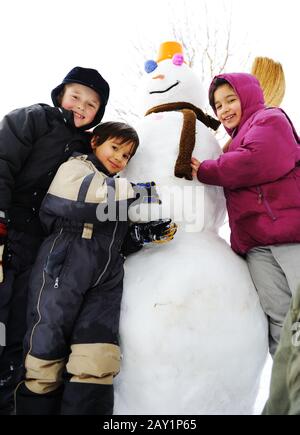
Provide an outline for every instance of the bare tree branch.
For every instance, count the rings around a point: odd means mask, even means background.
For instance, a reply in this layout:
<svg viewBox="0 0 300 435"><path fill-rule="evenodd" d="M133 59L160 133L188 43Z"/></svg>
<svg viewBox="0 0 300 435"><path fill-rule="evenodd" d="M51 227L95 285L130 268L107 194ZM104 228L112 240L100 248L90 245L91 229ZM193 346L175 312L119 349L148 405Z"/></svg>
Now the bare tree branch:
<svg viewBox="0 0 300 435"><path fill-rule="evenodd" d="M169 22L167 23L170 39L180 42L183 47L185 60L199 75L206 86L215 75L225 71L229 66L233 53L237 54L240 48L233 46L233 37L232 6L230 0L222 1L223 10L220 11L221 21L215 20L216 9L213 2L204 0L185 0L174 8L174 1L169 0L167 5ZM122 90L122 94L116 97L111 105L112 111L119 117L125 120L134 121L141 117L133 101L137 91L137 87L144 73L143 67L145 60L156 57L158 44L154 38L150 40L139 34L132 43L128 55L128 64L125 68L124 79L125 86ZM245 54L243 50L241 58L241 65L245 65L249 60L250 54ZM241 47L246 44L239 40Z"/></svg>

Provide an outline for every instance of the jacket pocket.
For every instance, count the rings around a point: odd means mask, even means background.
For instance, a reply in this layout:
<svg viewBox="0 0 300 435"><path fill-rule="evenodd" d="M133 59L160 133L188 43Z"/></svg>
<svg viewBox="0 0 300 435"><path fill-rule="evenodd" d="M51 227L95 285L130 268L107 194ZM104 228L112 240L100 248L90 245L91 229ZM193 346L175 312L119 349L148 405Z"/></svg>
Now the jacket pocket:
<svg viewBox="0 0 300 435"><path fill-rule="evenodd" d="M274 221L277 219L268 201L265 197L262 189L259 185L255 188L257 189L258 197L258 204L263 204L269 217Z"/></svg>
<svg viewBox="0 0 300 435"><path fill-rule="evenodd" d="M59 276L64 264L64 260L66 256L66 254L65 250L61 250L63 251L56 251L52 253L48 256L47 261L45 266L45 270L47 274L54 278L58 276Z"/></svg>
<svg viewBox="0 0 300 435"><path fill-rule="evenodd" d="M68 263L67 259L69 250L70 250L71 241L62 241L62 243L57 247L54 245L49 254L47 258L46 263L44 269L47 274L50 278L54 280L54 287L57 288L62 277L67 267Z"/></svg>

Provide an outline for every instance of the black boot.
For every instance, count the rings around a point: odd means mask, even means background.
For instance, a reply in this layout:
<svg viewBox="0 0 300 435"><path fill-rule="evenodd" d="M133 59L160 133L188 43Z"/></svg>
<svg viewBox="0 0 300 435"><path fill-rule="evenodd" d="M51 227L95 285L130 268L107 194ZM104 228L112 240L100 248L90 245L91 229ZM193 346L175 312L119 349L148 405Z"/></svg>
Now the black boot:
<svg viewBox="0 0 300 435"><path fill-rule="evenodd" d="M15 410L17 415L55 415L60 413L60 408L63 391L63 386L51 392L44 394L38 394L31 391L27 388L24 382L20 385L19 385L16 391L16 408Z"/></svg>
<svg viewBox="0 0 300 435"><path fill-rule="evenodd" d="M65 386L65 388L62 401L61 414L68 415L113 415L114 396L113 385L107 385L86 383L68 382Z"/></svg>

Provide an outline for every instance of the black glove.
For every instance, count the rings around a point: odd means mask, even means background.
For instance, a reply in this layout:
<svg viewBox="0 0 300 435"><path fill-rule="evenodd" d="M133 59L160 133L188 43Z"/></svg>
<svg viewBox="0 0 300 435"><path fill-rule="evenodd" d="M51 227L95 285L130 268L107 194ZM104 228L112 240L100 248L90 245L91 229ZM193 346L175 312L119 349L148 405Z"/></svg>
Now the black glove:
<svg viewBox="0 0 300 435"><path fill-rule="evenodd" d="M131 254L132 254L142 249L143 245L133 240L131 233L131 228L129 228L125 237L122 245L120 251L123 256L126 257Z"/></svg>
<svg viewBox="0 0 300 435"><path fill-rule="evenodd" d="M147 223L142 223L132 224L129 229L124 240L123 244L121 248L121 252L125 257L140 250L145 243L155 242L153 243L165 243L172 240L177 230L177 226L175 223L171 223L171 219L159 219L161 220L151 221Z"/></svg>
<svg viewBox="0 0 300 435"><path fill-rule="evenodd" d="M132 239L138 244L143 245L143 244L152 242L157 243L165 243L172 240L177 230L177 226L175 223L171 223L171 219L161 219L157 220L144 223L133 224L130 231Z"/></svg>

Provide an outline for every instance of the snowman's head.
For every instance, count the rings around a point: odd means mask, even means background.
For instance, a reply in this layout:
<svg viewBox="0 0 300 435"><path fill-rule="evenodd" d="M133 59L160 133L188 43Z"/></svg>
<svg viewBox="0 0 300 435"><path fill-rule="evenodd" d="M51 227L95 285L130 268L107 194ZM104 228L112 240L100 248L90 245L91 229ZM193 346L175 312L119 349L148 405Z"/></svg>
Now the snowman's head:
<svg viewBox="0 0 300 435"><path fill-rule="evenodd" d="M145 64L145 69L146 73L145 82L143 89L143 110L147 110L155 106L163 104L181 102L191 103L200 108L205 106L206 99L204 90L201 81L192 70L185 62L182 52L172 53L176 50L173 49L173 52L168 52L165 57L159 56L158 61L148 60ZM176 48L181 45L177 43L165 43L163 44L177 44Z"/></svg>

